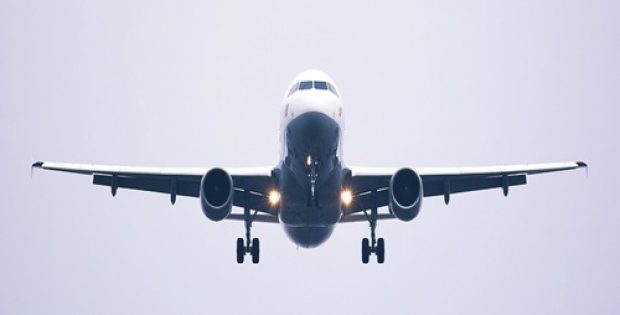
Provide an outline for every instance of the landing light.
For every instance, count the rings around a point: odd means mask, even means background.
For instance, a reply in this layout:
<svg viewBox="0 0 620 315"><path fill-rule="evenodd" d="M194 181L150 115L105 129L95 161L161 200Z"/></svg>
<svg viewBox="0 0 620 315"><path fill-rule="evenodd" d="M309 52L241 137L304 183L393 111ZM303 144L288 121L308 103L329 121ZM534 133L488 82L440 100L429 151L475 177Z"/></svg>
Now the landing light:
<svg viewBox="0 0 620 315"><path fill-rule="evenodd" d="M346 206L348 206L352 203L353 197L351 190L346 189L341 192L341 199L342 203Z"/></svg>
<svg viewBox="0 0 620 315"><path fill-rule="evenodd" d="M306 161L307 166L311 166L312 162L312 157L309 155L308 154Z"/></svg>
<svg viewBox="0 0 620 315"><path fill-rule="evenodd" d="M274 190L273 190L271 191L270 191L268 196L269 202L272 206L276 206L279 203L280 199L280 194L278 191Z"/></svg>

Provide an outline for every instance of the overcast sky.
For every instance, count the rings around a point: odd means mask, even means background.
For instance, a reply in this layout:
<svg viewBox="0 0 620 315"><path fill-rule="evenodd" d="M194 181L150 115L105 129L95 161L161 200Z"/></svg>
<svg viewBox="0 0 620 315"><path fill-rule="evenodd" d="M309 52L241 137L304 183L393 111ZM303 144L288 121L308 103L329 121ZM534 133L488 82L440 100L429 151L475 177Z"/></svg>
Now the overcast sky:
<svg viewBox="0 0 620 315"><path fill-rule="evenodd" d="M620 2L616 1L339 1L52 1L0 0L0 140L2 168L0 226L0 314L219 314L224 313L303 314L338 313L455 314L620 314L620 212L617 205L619 168ZM381 221L376 232L386 239L386 264L361 264L360 241L369 234L367 223L340 225L326 244L311 250L297 249L278 225L255 224L254 235L262 240L260 265L235 263L235 240L244 234L242 222L211 222L202 214L198 199L180 197L173 207L167 195L121 190L114 199L106 188L91 185L91 177L38 171L31 180L29 165L33 160L156 166L252 166L277 164L280 101L291 78L308 67L326 70L341 87L347 118L344 160L349 164L376 166L466 166L560 161L582 159L591 164L589 178L581 171L528 177L528 186L512 188L507 199L497 190L453 196L447 208L441 198L425 199L421 213L413 222Z"/></svg>

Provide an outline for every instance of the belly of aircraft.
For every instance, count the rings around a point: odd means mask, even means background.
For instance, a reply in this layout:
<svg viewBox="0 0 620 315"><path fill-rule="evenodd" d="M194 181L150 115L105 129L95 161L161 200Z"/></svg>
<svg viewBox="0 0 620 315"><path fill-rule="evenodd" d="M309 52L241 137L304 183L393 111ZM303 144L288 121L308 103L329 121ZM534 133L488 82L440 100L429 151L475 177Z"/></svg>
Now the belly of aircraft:
<svg viewBox="0 0 620 315"><path fill-rule="evenodd" d="M334 229L335 225L315 226L293 226L284 224L284 229L288 237L296 244L301 247L306 248L313 248L318 246L325 242L331 235Z"/></svg>
<svg viewBox="0 0 620 315"><path fill-rule="evenodd" d="M310 248L317 247L328 239L331 235L334 229L336 223L340 220L341 212L339 197L331 192L333 190L339 190L339 187L328 188L324 186L319 187L317 191L319 197L318 204L308 204L307 195L303 189L284 190L281 199L282 201L280 209L280 220L288 237L299 246L306 248Z"/></svg>
<svg viewBox="0 0 620 315"><path fill-rule="evenodd" d="M311 112L300 115L289 123L286 129L286 137L287 149L285 158L280 165L279 183L281 196L279 217L289 238L298 245L306 248L315 247L326 241L332 233L341 216L340 192L342 188L343 169L342 164L337 155L340 136L340 127L332 118L321 113Z"/></svg>

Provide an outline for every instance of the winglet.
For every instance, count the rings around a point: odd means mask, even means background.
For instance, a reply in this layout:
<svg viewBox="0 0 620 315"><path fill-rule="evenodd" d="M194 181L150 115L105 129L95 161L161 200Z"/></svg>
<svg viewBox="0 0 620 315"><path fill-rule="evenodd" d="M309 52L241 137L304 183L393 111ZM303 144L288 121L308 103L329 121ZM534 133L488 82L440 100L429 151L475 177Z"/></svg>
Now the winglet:
<svg viewBox="0 0 620 315"><path fill-rule="evenodd" d="M589 168L588 164L582 161L576 161L577 167L580 168L585 168L586 176L587 178L588 176L588 166Z"/></svg>
<svg viewBox="0 0 620 315"><path fill-rule="evenodd" d="M38 161L34 162L31 166L31 168L30 177L32 178L34 168L42 168L42 167L44 163L43 161Z"/></svg>

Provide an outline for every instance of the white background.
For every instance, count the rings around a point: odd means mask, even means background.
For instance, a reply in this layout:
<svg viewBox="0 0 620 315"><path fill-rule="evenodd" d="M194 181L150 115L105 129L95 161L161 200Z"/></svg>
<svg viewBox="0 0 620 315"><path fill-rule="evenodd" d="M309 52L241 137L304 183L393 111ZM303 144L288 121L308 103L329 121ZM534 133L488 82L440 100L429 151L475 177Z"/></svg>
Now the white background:
<svg viewBox="0 0 620 315"><path fill-rule="evenodd" d="M618 123L620 15L618 1L406 1L400 2L266 1L0 1L0 138L2 171L0 225L0 314L213 314L230 313L295 314L435 313L440 314L618 314L620 285L620 213L616 202L618 181ZM235 264L235 239L243 235L242 222L210 222L203 216L197 199L181 197L173 207L167 195L122 190L111 199L109 189L91 185L91 177L38 171L31 180L29 166L36 159L89 163L159 166L237 166L276 165L278 156L278 124L284 90L295 74L308 68L320 68L334 77L342 92L346 110L345 159L348 164L376 166L465 166L543 162L583 159L591 164L589 178L581 171L528 177L528 186L512 188L508 199L497 190L453 196L448 208L441 198L426 199L421 213L413 222L381 221L377 233L386 239L386 264L360 263L360 240L368 235L367 223L340 225L325 245L313 250L296 249L279 226L255 224L254 235L261 238L261 264Z"/></svg>

